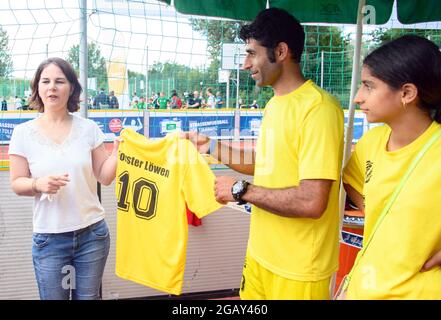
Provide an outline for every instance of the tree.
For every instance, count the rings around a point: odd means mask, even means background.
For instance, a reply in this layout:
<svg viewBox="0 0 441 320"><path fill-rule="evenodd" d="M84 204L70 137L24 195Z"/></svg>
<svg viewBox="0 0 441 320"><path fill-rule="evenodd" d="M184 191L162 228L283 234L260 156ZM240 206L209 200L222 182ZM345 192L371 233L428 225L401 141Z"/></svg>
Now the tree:
<svg viewBox="0 0 441 320"><path fill-rule="evenodd" d="M205 36L207 40L207 49L210 54L211 60L219 65L220 58L221 54L222 44L224 43L239 42L239 32L241 27L246 24L246 22L240 21L209 20L205 19L190 19L190 23L193 30L198 32Z"/></svg>
<svg viewBox="0 0 441 320"><path fill-rule="evenodd" d="M134 94L132 93L136 92L138 97L146 97L146 85L142 90L140 85L141 81L145 82L145 75L141 73L134 71L128 70L127 72L128 76L129 94Z"/></svg>
<svg viewBox="0 0 441 320"><path fill-rule="evenodd" d="M102 88L107 88L108 84L106 65L105 59L101 55L99 47L94 43L88 43L88 78L97 78L97 89ZM77 73L79 73L79 45L75 45L69 49L67 60L72 64Z"/></svg>
<svg viewBox="0 0 441 320"><path fill-rule="evenodd" d="M312 79L317 83L320 79L320 52L322 51L335 53L347 50L350 41L349 36L345 36L341 28L329 26L318 26L304 25L305 35L305 48L304 55L302 59L302 69L306 76ZM207 49L210 55L211 61L208 77L216 79L218 70L220 66L221 50L223 43L239 42L239 32L242 26L249 22L199 19L190 19L192 29L202 34L207 40ZM263 100L263 95L266 99L272 92L272 90L266 90L254 91L254 82L245 71L240 74L241 91L245 89L247 99L251 101L255 99L259 101ZM343 63L338 68L334 67L333 73L346 72L346 67ZM350 88L350 76L342 86ZM232 71L231 78L236 79L236 71ZM247 88L242 88L243 84L247 84ZM325 61L326 63L331 61Z"/></svg>
<svg viewBox="0 0 441 320"><path fill-rule="evenodd" d="M9 38L7 32L0 27L0 76L1 78L5 78L9 77L12 71L12 69L13 65L11 56L10 51L8 47Z"/></svg>
<svg viewBox="0 0 441 320"><path fill-rule="evenodd" d="M312 79L317 84L321 83L321 76L322 50L323 52L323 65L324 69L323 88L337 97L344 107L348 102L351 82L352 54L349 35L344 35L341 28L332 26L320 26L304 25L305 35L305 49L302 58L302 70L306 78Z"/></svg>
<svg viewBox="0 0 441 320"><path fill-rule="evenodd" d="M441 45L441 30L435 29L400 29L392 28L390 29L381 28L377 29L370 33L371 39L370 44L376 47L381 45L386 42L399 37L406 34L412 34L428 38L439 46Z"/></svg>
<svg viewBox="0 0 441 320"><path fill-rule="evenodd" d="M248 23L244 21L230 21L218 20L196 19L190 19L191 25L193 30L198 32L207 38L207 49L210 55L211 62L207 71L205 78L209 79L207 83L216 83L220 66L223 43L231 43L240 42L239 33L242 26ZM246 101L255 99L258 100L261 95L262 91L257 93L253 90L254 86L254 81L250 81L249 75L245 72L240 72L240 79L241 95ZM234 106L235 102L235 94L236 90L234 80L233 80L230 88L230 92L233 96L230 102L230 106ZM236 79L236 70L232 70L230 79ZM224 96L225 97L226 92L222 90Z"/></svg>
<svg viewBox="0 0 441 320"><path fill-rule="evenodd" d="M341 28L332 26L319 26L307 25L304 26L305 36L305 53L309 54L312 53L316 53L321 51L332 52L338 52L346 50L348 45L350 41L349 36L345 36Z"/></svg>
<svg viewBox="0 0 441 320"><path fill-rule="evenodd" d="M155 62L149 71L149 86L154 92L163 91L168 95L172 93L169 90L176 90L180 94L187 91L188 92L195 90L201 90L200 83L202 81L205 88L205 85L210 83L207 70L203 70L196 68L192 68L188 66L179 64L172 62Z"/></svg>

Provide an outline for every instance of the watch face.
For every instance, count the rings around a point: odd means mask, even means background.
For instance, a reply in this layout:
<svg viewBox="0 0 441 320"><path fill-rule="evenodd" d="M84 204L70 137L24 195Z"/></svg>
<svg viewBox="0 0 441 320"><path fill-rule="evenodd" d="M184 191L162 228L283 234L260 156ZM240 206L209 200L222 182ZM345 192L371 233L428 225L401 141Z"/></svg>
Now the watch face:
<svg viewBox="0 0 441 320"><path fill-rule="evenodd" d="M235 192L235 194L241 191L243 187L242 184L242 182L240 181L238 181L233 185L232 190L234 194Z"/></svg>

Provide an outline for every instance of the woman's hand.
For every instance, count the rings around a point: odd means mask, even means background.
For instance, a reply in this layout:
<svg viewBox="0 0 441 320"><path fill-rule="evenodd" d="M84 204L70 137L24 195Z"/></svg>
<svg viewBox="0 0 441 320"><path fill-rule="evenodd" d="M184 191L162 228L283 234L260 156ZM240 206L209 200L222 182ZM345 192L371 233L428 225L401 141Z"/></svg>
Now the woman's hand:
<svg viewBox="0 0 441 320"><path fill-rule="evenodd" d="M35 179L35 188L37 192L41 193L52 194L56 194L59 190L60 188L64 186L70 181L69 176L66 172L66 174L45 176L40 178Z"/></svg>
<svg viewBox="0 0 441 320"><path fill-rule="evenodd" d="M208 152L210 145L210 139L208 136L194 132L181 132L179 137L190 140L195 146L200 153L204 154Z"/></svg>
<svg viewBox="0 0 441 320"><path fill-rule="evenodd" d="M118 152L118 149L121 142L123 142L123 141L122 137L115 137L113 144L112 154L110 155L115 156L117 156Z"/></svg>

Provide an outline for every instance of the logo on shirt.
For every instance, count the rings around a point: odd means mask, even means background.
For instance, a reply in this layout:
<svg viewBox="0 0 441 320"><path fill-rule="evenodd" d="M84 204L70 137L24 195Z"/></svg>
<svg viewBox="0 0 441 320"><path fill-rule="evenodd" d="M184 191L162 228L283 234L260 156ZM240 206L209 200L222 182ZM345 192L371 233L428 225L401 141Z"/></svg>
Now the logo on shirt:
<svg viewBox="0 0 441 320"><path fill-rule="evenodd" d="M366 163L365 179L365 183L368 183L370 180L372 176L373 166L373 162L369 160L367 160Z"/></svg>

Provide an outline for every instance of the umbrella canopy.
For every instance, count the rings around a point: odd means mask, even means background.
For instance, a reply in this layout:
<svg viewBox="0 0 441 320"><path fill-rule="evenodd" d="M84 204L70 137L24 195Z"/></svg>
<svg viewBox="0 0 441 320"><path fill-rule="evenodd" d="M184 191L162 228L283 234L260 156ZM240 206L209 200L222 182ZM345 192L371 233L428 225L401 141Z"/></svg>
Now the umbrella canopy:
<svg viewBox="0 0 441 320"><path fill-rule="evenodd" d="M244 20L249 21L254 19L258 12L266 8L268 2L269 7L275 7L282 8L293 14L301 22L334 23L357 24L357 15L359 0L310 0L306 1L300 0L207 0L200 1L190 0L174 0L174 5L177 11L184 14L229 18L236 20ZM404 24L411 24L421 22L441 21L441 5L439 0L421 0L417 1L401 0L397 0L397 12L398 20ZM375 10L375 24L383 24L387 22L391 16L394 0L366 0L366 6L372 6ZM170 5L172 0L159 0Z"/></svg>

